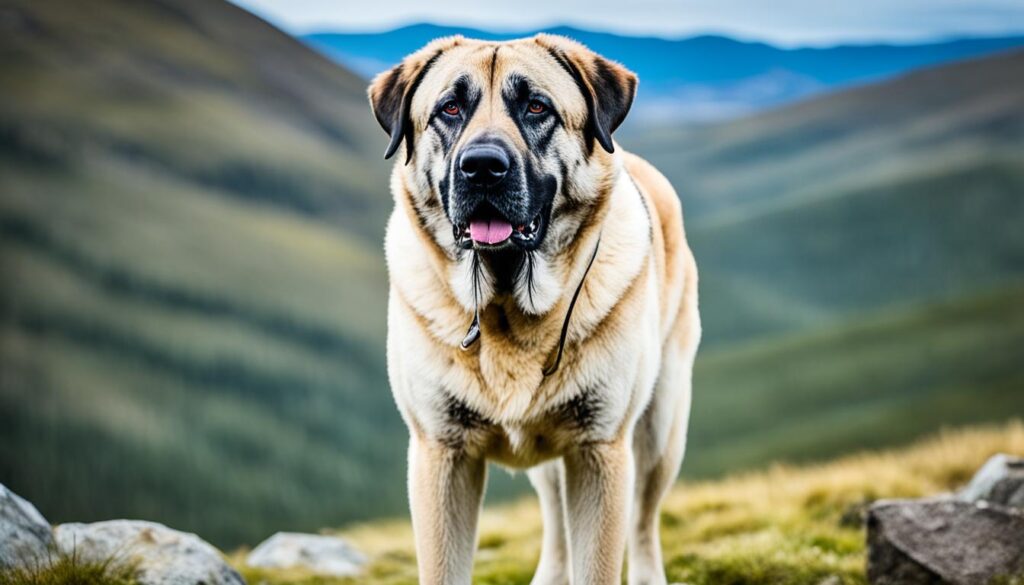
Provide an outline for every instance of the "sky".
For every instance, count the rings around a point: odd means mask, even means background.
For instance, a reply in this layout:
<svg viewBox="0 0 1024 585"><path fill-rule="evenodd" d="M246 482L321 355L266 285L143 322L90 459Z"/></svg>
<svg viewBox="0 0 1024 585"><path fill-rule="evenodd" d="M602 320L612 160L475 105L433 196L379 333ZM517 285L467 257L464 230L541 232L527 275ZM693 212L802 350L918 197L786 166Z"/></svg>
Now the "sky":
<svg viewBox="0 0 1024 585"><path fill-rule="evenodd" d="M559 0L522 0L485 3L428 2L423 0L352 1L348 0L232 0L293 34L328 31L378 31L416 22L461 25L504 31L528 30L556 24L567 24L595 30L672 37L709 33L725 34L744 39L766 41L785 46L869 42L910 42L954 36L989 36L1024 33L1024 0Z"/></svg>

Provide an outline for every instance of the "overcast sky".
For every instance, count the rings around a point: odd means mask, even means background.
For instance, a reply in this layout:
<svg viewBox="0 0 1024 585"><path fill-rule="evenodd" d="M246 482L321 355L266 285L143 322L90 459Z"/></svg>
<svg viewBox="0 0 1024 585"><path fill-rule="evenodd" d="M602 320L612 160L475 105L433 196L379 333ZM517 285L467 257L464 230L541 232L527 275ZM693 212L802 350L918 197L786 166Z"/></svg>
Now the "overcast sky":
<svg viewBox="0 0 1024 585"><path fill-rule="evenodd" d="M712 32L788 45L878 41L910 41L959 35L995 35L1024 32L1024 0L625 0L520 0L489 3L477 2L454 3L419 0L350 1L343 0L233 0L293 34L330 30L383 30L415 22L465 25L496 30L517 30L537 28L555 24L570 24L597 30L675 37Z"/></svg>

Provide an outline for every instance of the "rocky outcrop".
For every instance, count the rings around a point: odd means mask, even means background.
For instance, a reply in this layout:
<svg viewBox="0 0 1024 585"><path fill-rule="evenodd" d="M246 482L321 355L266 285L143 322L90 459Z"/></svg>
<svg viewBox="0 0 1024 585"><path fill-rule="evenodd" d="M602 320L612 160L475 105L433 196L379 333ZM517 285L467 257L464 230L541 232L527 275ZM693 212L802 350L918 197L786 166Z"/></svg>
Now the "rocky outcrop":
<svg viewBox="0 0 1024 585"><path fill-rule="evenodd" d="M195 535L174 530L158 523L128 520L116 520L89 524L62 524L54 528L54 535L58 550L69 555L73 551L81 560L102 562L111 558L135 564L139 585L244 585L244 580L226 562L218 550Z"/></svg>
<svg viewBox="0 0 1024 585"><path fill-rule="evenodd" d="M873 585L987 585L1000 578L1024 576L1024 509L1017 507L1024 492L1024 476L1020 459L1001 455L992 458L976 475L970 484L958 494L917 500L884 500L871 505L867 515L868 541L868 578Z"/></svg>
<svg viewBox="0 0 1024 585"><path fill-rule="evenodd" d="M1024 509L1024 458L1014 457L1003 454L992 456L975 475L970 483L957 494L958 499L969 502L983 501L994 504Z"/></svg>
<svg viewBox="0 0 1024 585"><path fill-rule="evenodd" d="M332 576L357 576L366 562L366 558L346 541L340 537L297 533L279 532L256 547L248 556L246 562L249 566L261 568L300 568L319 575Z"/></svg>
<svg viewBox="0 0 1024 585"><path fill-rule="evenodd" d="M882 501L871 507L868 518L869 552L868 566L869 580L878 585L908 585L948 583L958 585L987 585L997 578L1024 574L1024 514L1016 510L944 497L928 500Z"/></svg>
<svg viewBox="0 0 1024 585"><path fill-rule="evenodd" d="M49 548L52 542L51 526L34 506L11 491L0 483L0 569L18 566L31 566L44 562L48 557Z"/></svg>
<svg viewBox="0 0 1024 585"><path fill-rule="evenodd" d="M72 555L84 562L124 564L133 568L138 585L245 585L245 581L227 562L218 550L195 535L178 531L154 522L127 520L115 520L88 524L66 523L52 528L35 507L0 484L0 570L13 567L42 568L58 558ZM358 576L366 562L365 556L340 537L283 532L274 535L251 552L247 559L248 566L264 568L301 569L313 574L334 577Z"/></svg>

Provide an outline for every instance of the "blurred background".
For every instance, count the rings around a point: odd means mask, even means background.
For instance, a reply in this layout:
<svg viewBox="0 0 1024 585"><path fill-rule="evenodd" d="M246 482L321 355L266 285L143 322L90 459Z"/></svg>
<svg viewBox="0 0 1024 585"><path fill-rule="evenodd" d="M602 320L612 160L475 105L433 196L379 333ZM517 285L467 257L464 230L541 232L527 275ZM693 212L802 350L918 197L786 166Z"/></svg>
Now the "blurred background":
<svg viewBox="0 0 1024 585"><path fill-rule="evenodd" d="M384 353L386 280L381 241L390 206L384 135L370 114L364 92L369 78L438 35L514 38L542 29L571 36L636 71L642 80L634 110L616 139L665 171L682 198L690 241L699 261L705 340L698 358L690 446L681 477L693 479L904 443L936 429L1024 415L1024 4L1016 0L864 0L852 3L710 1L624 3L532 1L469 9L392 0L385 4L256 0L0 0L0 482L29 499L52 521L142 517L199 533L221 547L255 543L276 530L311 530L365 519L405 516L405 432L387 388ZM527 489L522 479L495 472L488 501L513 497Z"/></svg>

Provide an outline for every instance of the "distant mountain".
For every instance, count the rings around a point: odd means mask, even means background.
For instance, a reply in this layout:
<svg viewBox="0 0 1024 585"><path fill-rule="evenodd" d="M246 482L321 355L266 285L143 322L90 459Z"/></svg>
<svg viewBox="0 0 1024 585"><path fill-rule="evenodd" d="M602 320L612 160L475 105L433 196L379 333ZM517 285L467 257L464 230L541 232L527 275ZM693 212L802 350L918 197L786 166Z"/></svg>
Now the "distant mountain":
<svg viewBox="0 0 1024 585"><path fill-rule="evenodd" d="M728 118L788 102L827 90L889 77L922 67L988 54L1024 45L1024 36L997 38L967 38L912 45L860 45L787 49L756 42L745 42L721 36L703 36L674 40L650 37L635 37L564 27L556 27L543 30L577 39L602 54L622 62L638 73L641 81L634 122L663 121L667 118L698 120ZM469 37L501 40L532 35L537 31L501 33L468 28L418 24L379 33L351 33L321 32L302 36L307 43L368 78L397 62L404 56L437 37L458 34Z"/></svg>

